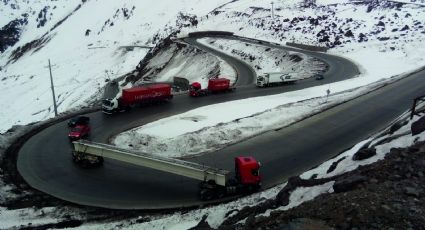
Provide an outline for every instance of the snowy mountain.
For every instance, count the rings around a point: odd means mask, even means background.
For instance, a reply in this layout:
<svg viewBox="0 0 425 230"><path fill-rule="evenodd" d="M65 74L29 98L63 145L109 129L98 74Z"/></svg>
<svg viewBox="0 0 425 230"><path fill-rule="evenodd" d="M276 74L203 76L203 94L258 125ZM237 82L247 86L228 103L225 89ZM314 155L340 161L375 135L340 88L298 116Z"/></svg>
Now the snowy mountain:
<svg viewBox="0 0 425 230"><path fill-rule="evenodd" d="M48 59L51 59L59 113L62 113L95 103L98 99L106 80L131 73L149 50L143 46L152 47L169 35L175 33L182 35L188 32L199 30L224 30L234 32L240 35L283 43L289 41L330 47L341 54L350 53L355 45L357 50L364 51L373 46L377 47L378 52L388 52L400 56L410 55L410 51L417 48L414 44L423 42L425 31L423 27L423 1L293 1L275 2L272 20L270 1L177 1L160 0L151 5L148 1L127 0L123 1L55 1L12 1L2 0L0 11L0 35L2 39L0 44L1 98L14 98L13 104L8 99L0 102L2 119L0 132L4 132L13 125L42 120L53 116L53 109L50 92L49 71L47 67ZM128 50L126 46L137 46Z"/></svg>
<svg viewBox="0 0 425 230"><path fill-rule="evenodd" d="M145 56L149 49L136 47L130 52L124 46L154 46L158 40L167 36L177 28L192 25L191 21L186 21L197 15L204 15L226 1L205 2L197 1L174 1L160 0L151 5L149 1L94 1L2 1L0 9L0 20L1 54L0 58L1 78L1 98L15 99L12 104L7 100L2 100L0 116L2 120L1 133L16 124L24 124L34 121L42 120L53 116L53 110L50 91L49 71L46 67L50 58L53 66L52 70L57 96L59 114L74 108L78 108L96 100L105 83L105 79L115 78L130 72L135 69L139 61Z"/></svg>
<svg viewBox="0 0 425 230"><path fill-rule="evenodd" d="M333 103L342 100L339 96L347 94L349 98L373 89L377 86L424 66L425 14L425 0L304 0L287 0L272 3L264 0L218 0L214 1L188 0L160 0L156 1L132 0L32 1L0 0L0 134L16 125L22 125L47 119L54 116L50 89L48 59L52 61L52 71L60 113L66 113L98 103L103 87L109 79L131 75L147 81L154 80L167 81L173 76L189 76L190 80L204 81L211 71L234 74L229 66L217 57L190 47L179 48L178 44L169 44L166 49L161 49L164 39L171 35L184 36L193 31L220 30L233 32L237 35L280 43L293 42L330 47L329 53L346 57L358 64L361 72L358 78L297 92L258 99L268 108L257 108L249 111L241 109L231 120L256 114L262 115L255 135L261 132L267 121L283 124L293 122L290 116L282 116L281 120L274 121L269 117L278 117L268 111L281 114L282 103L294 103L309 114L323 98L325 90L331 88L333 95L328 100ZM2 204L0 208L0 228L18 228L23 226L40 225L55 227L55 223L65 223L72 215L77 224L68 226L78 226L82 229L117 228L172 228L183 229L194 226L207 214L209 226L217 227L244 207L255 206L276 195L285 184L268 191L226 204L188 212L154 216L130 218L125 220L106 217L105 223L81 224L88 219L97 220L105 217L88 217L76 208L37 207L9 210ZM336 161L343 160L333 174L346 172L348 164L355 168L366 162L351 162L351 157L364 143L360 143L344 153L344 159L336 157L304 175L316 174L320 177L327 177L326 169ZM320 194L332 192L333 181L310 188L298 188L291 199L289 206L272 208L286 210ZM390 147L405 147L425 138L423 134L414 137L406 135L385 144L368 163L382 159ZM212 46L240 58L243 46L219 40L215 41L207 40ZM2 179L0 197L1 203L21 197L13 186L4 184ZM196 129L209 131L202 138L218 132L216 123L223 123L204 116L204 122ZM262 69L276 68L268 63L278 56L273 54L249 63ZM223 112L211 106L190 112L192 118L209 111L218 114ZM248 121L237 126L228 121L228 130L250 128L254 122ZM161 120L144 128L151 132L156 128L165 126L167 121ZM244 52L252 54L261 54L252 47ZM257 99L239 102L241 107ZM150 47L157 47L155 54L149 53ZM0 136L0 147L3 140L9 134ZM246 219L237 219L240 223L245 223ZM186 135L194 130L183 130ZM399 132L408 130L407 125ZM193 58L201 62L193 63Z"/></svg>

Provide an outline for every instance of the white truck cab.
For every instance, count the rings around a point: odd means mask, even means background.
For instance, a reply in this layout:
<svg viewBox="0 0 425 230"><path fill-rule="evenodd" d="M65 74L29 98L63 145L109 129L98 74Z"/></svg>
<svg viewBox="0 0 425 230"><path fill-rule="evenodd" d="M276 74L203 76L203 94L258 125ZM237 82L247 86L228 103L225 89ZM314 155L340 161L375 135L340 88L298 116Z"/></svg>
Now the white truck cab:
<svg viewBox="0 0 425 230"><path fill-rule="evenodd" d="M107 114L111 114L118 109L118 100L115 98L111 98L113 99L104 99L102 102L102 112L106 113Z"/></svg>

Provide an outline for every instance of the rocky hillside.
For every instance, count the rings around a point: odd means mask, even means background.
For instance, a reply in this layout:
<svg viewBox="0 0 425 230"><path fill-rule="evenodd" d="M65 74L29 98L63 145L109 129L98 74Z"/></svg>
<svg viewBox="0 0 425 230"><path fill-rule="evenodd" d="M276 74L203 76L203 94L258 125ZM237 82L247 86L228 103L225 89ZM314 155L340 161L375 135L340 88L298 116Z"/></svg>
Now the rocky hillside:
<svg viewBox="0 0 425 230"><path fill-rule="evenodd" d="M422 199L425 194L425 142L419 142L408 148L399 149L393 148L384 160L372 165L363 166L352 172L337 178L334 187L335 193L322 195L311 201L290 210L273 212L267 217L255 217L255 211L266 207L256 207L246 212L247 219L245 225L237 224L241 217L237 216L228 220L219 229L352 229L424 229L425 217L425 204ZM290 184L294 186L301 186L314 183L313 181L305 181L293 177Z"/></svg>

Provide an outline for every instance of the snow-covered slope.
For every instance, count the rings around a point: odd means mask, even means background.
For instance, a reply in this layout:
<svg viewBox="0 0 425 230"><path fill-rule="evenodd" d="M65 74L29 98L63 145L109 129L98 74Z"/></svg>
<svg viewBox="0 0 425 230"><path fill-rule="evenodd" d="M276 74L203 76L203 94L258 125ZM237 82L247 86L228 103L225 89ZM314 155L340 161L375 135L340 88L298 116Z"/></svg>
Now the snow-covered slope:
<svg viewBox="0 0 425 230"><path fill-rule="evenodd" d="M204 15L227 1L184 1L158 0L153 4L149 1L139 1L135 0L117 1L110 0L102 1L6 1L0 2L0 23L2 35L19 39L16 43L9 41L0 57L0 97L6 100L0 100L1 133L16 124L24 124L34 121L42 120L53 116L52 96L50 92L49 71L46 67L50 58L53 66L52 70L60 113L75 108L86 105L98 98L106 79L118 77L134 70L139 62L147 53L149 49L137 47L130 51L120 46L154 46L159 39L167 36L177 28L191 25L196 23L196 15ZM13 20L19 21L9 24Z"/></svg>
<svg viewBox="0 0 425 230"><path fill-rule="evenodd" d="M274 27L266 27L270 20L270 11L261 16L258 8L249 14L245 13L262 4L258 1L238 1L223 6L224 12L218 11L201 20L198 26L199 30L218 30L224 28L243 36L251 36L276 42L280 42L288 39L287 34L294 35L296 42L334 47L329 52L351 59L358 64L361 70L360 77L324 86L320 86L279 95L241 100L204 107L154 122L118 135L113 141L117 146L135 148L143 151L170 157L183 157L193 154L216 150L254 135L292 123L333 103L338 103L374 89L375 87L389 82L425 65L423 41L425 37L425 31L420 19L425 17L424 7L416 4L403 4L381 1L369 1L365 4L358 1L351 3L347 1L341 4L329 5L310 8L303 8L300 12L297 4L288 4L274 17L286 17L294 15L277 22L280 29L270 33ZM208 39L208 43L214 40L215 47L237 57L243 57L239 52L247 52L247 47L233 42ZM348 159L339 170L344 172L358 166ZM318 193L306 191L300 191L302 198L311 199ZM331 184L324 187L312 189L332 193ZM322 12L326 17L312 15L302 16L308 12ZM250 53L261 54L265 47L255 49L251 47ZM303 24L307 20L320 20L318 24ZM383 158L388 149L377 157L366 163ZM346 153L353 154L363 142ZM261 63L258 67L273 68L274 66ZM326 89L331 89L332 95L326 99ZM209 115L223 114L223 110L226 118ZM300 29L293 27L300 24ZM319 1L324 5L327 1ZM294 206L289 205L285 210ZM242 14L246 19L241 19ZM404 15L401 20L399 15ZM330 24L334 29L330 29ZM212 213L217 213L215 209Z"/></svg>
<svg viewBox="0 0 425 230"><path fill-rule="evenodd" d="M89 104L97 99L106 79L118 77L134 71L149 49L137 47L130 51L120 46L153 46L161 39L172 33L181 31L181 35L197 30L228 30L244 36L279 42L291 41L336 48L330 51L341 54L350 54L355 50L365 57L371 45L379 52L386 52L389 56L396 55L402 58L412 54L411 50L421 51L417 45L424 42L425 31L422 18L424 10L422 1L348 1L306 1L296 0L275 2L272 16L270 1L241 0L237 1L186 1L159 0L152 4L148 1L127 0L123 1L97 1L93 0L81 1L29 1L3 0L0 4L0 34L5 38L1 45L4 50L0 57L0 94L2 99L14 99L13 103L9 100L0 100L1 133L15 124L23 124L52 117L53 113L47 62L51 59L58 103L60 113ZM317 2L306 6L305 2Z"/></svg>
<svg viewBox="0 0 425 230"><path fill-rule="evenodd" d="M57 95L60 103L59 111L64 112L72 108L77 108L93 101L107 79L117 77L132 72L148 51L143 48L134 48L132 52L119 46L154 46L160 39L180 30L180 36L195 30L228 30L244 36L282 43L289 41L333 47L329 52L350 58L360 64L364 78L359 78L330 86L333 94L335 89L345 90L353 87L353 81L360 87L390 76L404 73L425 65L424 28L424 0L374 1L327 0L307 1L315 3L307 6L300 0L274 1L274 19L271 18L270 1L262 0L215 1L185 0L159 0L154 2L143 0L127 0L39 1L0 0L0 35L1 39L0 72L0 134L15 124L22 124L45 119L53 115L48 77L47 58L52 60ZM106 223L92 223L80 225L81 229L117 228L138 229L148 228L159 229L169 228L184 229L193 226L207 213L208 223L214 227L218 226L227 218L246 206L254 206L269 198L273 198L284 185L271 190L223 205L181 213L159 216L145 216ZM80 210L70 212L69 208L42 208L9 210L2 205L18 195L13 186L1 183L0 228L31 226L56 223L64 219L74 218L84 223L88 218L79 216ZM286 209L324 192L332 192L331 185L321 186L295 192L290 204L282 209ZM409 146L413 138L408 135L378 147L378 155L372 160L380 160L390 147ZM324 170L341 155L304 174L308 178L313 173L326 177ZM347 158L338 167L334 173L341 173L358 166ZM322 86L310 91L324 95L329 86ZM362 143L343 154L351 156ZM176 61L169 69L174 66L187 65ZM159 75L165 78L171 73L167 71ZM415 138L425 139L423 132Z"/></svg>
<svg viewBox="0 0 425 230"><path fill-rule="evenodd" d="M154 56L149 61L145 67L141 70L135 83L136 84L141 84L144 82L149 82L153 81L160 82L172 82L174 77L183 77L191 83L197 81L203 86L206 86L209 78L214 77L218 75L225 76L230 79L232 84L235 82L236 76L235 70L227 63L223 60L209 53L190 46L185 46L173 43L168 46L163 48Z"/></svg>

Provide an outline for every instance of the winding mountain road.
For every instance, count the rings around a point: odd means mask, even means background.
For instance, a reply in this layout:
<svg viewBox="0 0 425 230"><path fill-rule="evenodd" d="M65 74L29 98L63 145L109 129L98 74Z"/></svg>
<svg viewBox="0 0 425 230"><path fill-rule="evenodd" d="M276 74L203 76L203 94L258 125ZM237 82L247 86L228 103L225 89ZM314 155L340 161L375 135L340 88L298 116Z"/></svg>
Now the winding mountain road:
<svg viewBox="0 0 425 230"><path fill-rule="evenodd" d="M289 176L299 173L320 163L361 140L365 137L384 127L387 123L409 108L412 98L422 94L425 88L425 71L421 71L395 83L283 129L269 132L215 152L192 158L189 160L233 171L233 157L240 155L252 155L262 162L263 186L268 187L285 180ZM80 204L100 207L122 209L157 209L190 207L205 204L198 199L197 192L198 181L157 171L110 160L105 160L103 167L91 169L82 169L73 163L71 157L71 145L67 138L68 129L66 122L60 122L45 129L28 140L19 151L17 166L20 173L32 187L61 199ZM252 85L255 74L247 64L229 56L199 44L193 39L186 39L187 42L222 58L236 68L239 74L238 85L241 85L235 93L219 94L201 98L192 98L185 95L176 96L171 103L140 108L110 116L98 112L90 113L93 141L107 142L109 137L125 130L202 106L233 100L280 93L326 83L338 81L353 77L358 73L357 67L345 59L321 53L305 52L324 60L330 65L324 82L307 79L296 84L282 87L259 89Z"/></svg>

